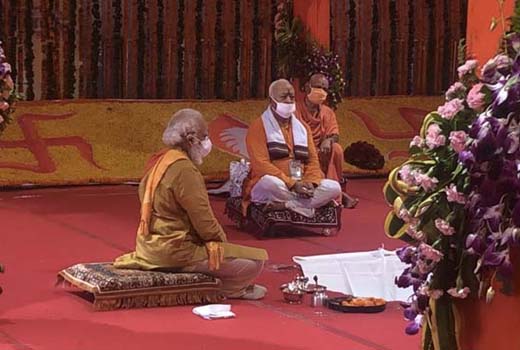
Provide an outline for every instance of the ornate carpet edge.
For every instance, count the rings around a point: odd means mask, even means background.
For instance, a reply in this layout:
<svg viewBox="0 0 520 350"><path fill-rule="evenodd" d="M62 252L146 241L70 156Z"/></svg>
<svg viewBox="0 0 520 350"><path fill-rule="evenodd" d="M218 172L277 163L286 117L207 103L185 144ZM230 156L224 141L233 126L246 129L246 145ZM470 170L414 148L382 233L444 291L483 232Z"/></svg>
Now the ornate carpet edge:
<svg viewBox="0 0 520 350"><path fill-rule="evenodd" d="M94 295L94 309L97 311L108 311L120 309L145 308L189 305L218 303L225 299L220 291L214 288L206 289L196 288L194 289L181 291L177 290L153 295L146 295L104 296Z"/></svg>
<svg viewBox="0 0 520 350"><path fill-rule="evenodd" d="M57 277L58 279L57 283L66 282L67 282L71 285L76 287L80 289L91 293L95 295L100 293L98 286L93 285L86 282L75 277L68 273L64 270L63 270L58 273Z"/></svg>

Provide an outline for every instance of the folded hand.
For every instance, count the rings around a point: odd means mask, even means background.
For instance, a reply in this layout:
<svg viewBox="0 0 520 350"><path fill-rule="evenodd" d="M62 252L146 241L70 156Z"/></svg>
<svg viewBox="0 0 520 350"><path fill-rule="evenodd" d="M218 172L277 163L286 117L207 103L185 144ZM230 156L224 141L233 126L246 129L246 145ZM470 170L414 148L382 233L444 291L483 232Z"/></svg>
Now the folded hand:
<svg viewBox="0 0 520 350"><path fill-rule="evenodd" d="M208 267L210 271L214 271L219 269L220 268L220 264L224 261L224 248L220 242L216 242L212 241L210 242L206 242L205 245L208 256Z"/></svg>

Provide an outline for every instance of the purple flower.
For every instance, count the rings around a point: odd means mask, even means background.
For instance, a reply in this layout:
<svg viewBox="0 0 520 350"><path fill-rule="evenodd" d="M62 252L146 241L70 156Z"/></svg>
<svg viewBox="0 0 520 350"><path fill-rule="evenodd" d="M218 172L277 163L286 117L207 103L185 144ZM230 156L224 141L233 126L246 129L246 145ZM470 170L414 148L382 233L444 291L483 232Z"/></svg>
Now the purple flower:
<svg viewBox="0 0 520 350"><path fill-rule="evenodd" d="M506 55L500 54L489 60L483 67L481 71L482 81L488 84L495 84L502 76L506 76L510 73L512 64L512 60Z"/></svg>
<svg viewBox="0 0 520 350"><path fill-rule="evenodd" d="M487 86L491 90L494 100L492 106L492 110L494 117L503 118L507 117L509 113L516 111L520 108L520 72L518 72L508 78L504 77L500 78L496 84L490 85ZM517 63L520 67L520 59L517 58L512 68L515 69Z"/></svg>
<svg viewBox="0 0 520 350"><path fill-rule="evenodd" d="M461 151L463 152L459 153L459 162L463 164L466 168L471 168L475 161L475 159L473 153L469 151Z"/></svg>
<svg viewBox="0 0 520 350"><path fill-rule="evenodd" d="M410 322L409 323L405 329L406 334L410 335L414 335L418 333L421 327L421 326L420 322L416 322L415 320Z"/></svg>
<svg viewBox="0 0 520 350"><path fill-rule="evenodd" d="M406 319L410 321L415 320L416 316L417 318L418 313L413 306L411 306L406 308L405 308L403 313L405 318Z"/></svg>
<svg viewBox="0 0 520 350"><path fill-rule="evenodd" d="M509 253L507 252L503 261L499 268L499 271L502 276L511 278L510 277L513 275L513 266L511 262L509 257Z"/></svg>
<svg viewBox="0 0 520 350"><path fill-rule="evenodd" d="M410 246L404 246L406 247L399 248L396 252L397 255L402 262L406 264L412 264L413 260L412 259L415 255L416 251L414 247Z"/></svg>
<svg viewBox="0 0 520 350"><path fill-rule="evenodd" d="M419 275L412 274L412 269L410 268L406 268L401 275L395 278L395 284L400 288L407 288L411 286L416 290L424 283L424 280L414 276L418 276Z"/></svg>
<svg viewBox="0 0 520 350"><path fill-rule="evenodd" d="M507 52L512 56L516 56L520 51L520 33L512 32L514 33L509 34L506 36L506 40Z"/></svg>
<svg viewBox="0 0 520 350"><path fill-rule="evenodd" d="M466 240L465 245L467 249L469 254L475 254L481 255L485 250L485 245L483 241L479 235L475 234L469 234L466 238Z"/></svg>
<svg viewBox="0 0 520 350"><path fill-rule="evenodd" d="M444 118L450 120L454 118L457 113L464 109L463 100L458 98L456 98L446 102L443 106L438 107L438 108L437 112Z"/></svg>
<svg viewBox="0 0 520 350"><path fill-rule="evenodd" d="M403 274L398 277L395 277L395 284L400 288L407 288L413 285L413 282L414 278L412 278L410 274Z"/></svg>
<svg viewBox="0 0 520 350"><path fill-rule="evenodd" d="M480 260L481 260L481 264L479 264L483 267L497 267L501 265L502 265L505 260L506 256L506 252L502 251L495 251L495 248L496 244L494 243L495 244L490 244L484 252Z"/></svg>

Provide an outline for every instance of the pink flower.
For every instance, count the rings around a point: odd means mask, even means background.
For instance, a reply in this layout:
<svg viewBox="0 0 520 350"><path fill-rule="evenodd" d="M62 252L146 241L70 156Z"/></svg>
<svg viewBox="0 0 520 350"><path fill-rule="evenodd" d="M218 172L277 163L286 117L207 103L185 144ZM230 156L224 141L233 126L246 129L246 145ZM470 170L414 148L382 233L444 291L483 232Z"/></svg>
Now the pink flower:
<svg viewBox="0 0 520 350"><path fill-rule="evenodd" d="M445 145L446 141L446 137L445 136L441 134L442 130L438 124L432 124L428 127L425 141L426 139L426 145L427 145L429 149L433 149L437 147Z"/></svg>
<svg viewBox="0 0 520 350"><path fill-rule="evenodd" d="M447 236L451 236L455 233L455 229L446 221L440 218L435 220L435 226L443 235Z"/></svg>
<svg viewBox="0 0 520 350"><path fill-rule="evenodd" d="M401 209L399 212L398 217L402 220L408 223L412 217L408 210L404 209Z"/></svg>
<svg viewBox="0 0 520 350"><path fill-rule="evenodd" d="M399 175L402 181L406 183L407 185L411 186L415 185L415 179L414 175L416 171L412 169L410 165L404 165L399 171Z"/></svg>
<svg viewBox="0 0 520 350"><path fill-rule="evenodd" d="M475 84L469 92L467 98L467 102L469 107L477 111L481 111L485 103L485 94L481 92L481 90L484 85L481 83L477 83L479 84Z"/></svg>
<svg viewBox="0 0 520 350"><path fill-rule="evenodd" d="M0 109L1 111L5 111L9 108L9 104L7 102L3 101L1 102L0 103Z"/></svg>
<svg viewBox="0 0 520 350"><path fill-rule="evenodd" d="M461 152L466 148L467 136L466 132L462 131L452 131L450 134L449 138L451 147L453 148L456 153L460 153Z"/></svg>
<svg viewBox="0 0 520 350"><path fill-rule="evenodd" d="M12 69L10 64L6 62L2 62L4 63L0 63L0 79L4 79L4 78L6 75L11 73Z"/></svg>
<svg viewBox="0 0 520 350"><path fill-rule="evenodd" d="M449 294L453 297L457 298L464 299L469 295L470 289L467 287L465 287L461 289L454 288L448 289L447 292Z"/></svg>
<svg viewBox="0 0 520 350"><path fill-rule="evenodd" d="M426 191L433 189L438 182L438 181L439 180L434 177L429 177L428 175L417 172L414 177L415 177L415 182L420 186Z"/></svg>
<svg viewBox="0 0 520 350"><path fill-rule="evenodd" d="M4 123L4 118L0 115L0 125L3 121Z"/></svg>
<svg viewBox="0 0 520 350"><path fill-rule="evenodd" d="M416 146L417 147L422 147L424 140L419 136L415 136L412 140L410 144L410 147Z"/></svg>
<svg viewBox="0 0 520 350"><path fill-rule="evenodd" d="M472 72L477 66L478 65L478 61L476 60L467 60L463 65L458 67L457 69L459 78L461 78L465 75Z"/></svg>
<svg viewBox="0 0 520 350"><path fill-rule="evenodd" d="M418 219L412 216L410 212L409 211L405 209L401 209L398 214L397 216L406 223L410 223L410 224L414 225L418 223Z"/></svg>
<svg viewBox="0 0 520 350"><path fill-rule="evenodd" d="M406 232L409 236L418 241L424 241L426 237L423 231L417 231L417 226L413 224L410 225L409 225Z"/></svg>
<svg viewBox="0 0 520 350"><path fill-rule="evenodd" d="M454 118L457 113L464 109L463 100L459 98L455 98L451 100L446 102L443 106L438 107L438 108L437 112L444 118L450 120Z"/></svg>
<svg viewBox="0 0 520 350"><path fill-rule="evenodd" d="M418 248L419 249L419 253L426 259L431 260L435 262L439 262L443 257L445 255L439 251L435 249L429 245L424 243L421 243Z"/></svg>
<svg viewBox="0 0 520 350"><path fill-rule="evenodd" d="M448 202L453 202L461 204L464 204L466 200L464 194L461 193L457 191L457 189L456 185L452 183L450 186L445 188L445 190L447 197Z"/></svg>
<svg viewBox="0 0 520 350"><path fill-rule="evenodd" d="M434 289L436 290L430 290L428 294L432 299L436 300L440 298L444 293L442 290Z"/></svg>
<svg viewBox="0 0 520 350"><path fill-rule="evenodd" d="M428 286L421 286L418 290L418 291L420 294L428 296L434 299L438 299L445 293L441 290L435 289L431 290Z"/></svg>
<svg viewBox="0 0 520 350"><path fill-rule="evenodd" d="M425 274L427 274L431 272L435 266L435 264L433 263L427 263L426 261L422 260L418 260L416 263L416 265L420 273L424 275Z"/></svg>
<svg viewBox="0 0 520 350"><path fill-rule="evenodd" d="M460 82L456 82L447 90L445 96L446 96L446 100L450 100L456 97L460 94L464 92L466 89L464 85Z"/></svg>

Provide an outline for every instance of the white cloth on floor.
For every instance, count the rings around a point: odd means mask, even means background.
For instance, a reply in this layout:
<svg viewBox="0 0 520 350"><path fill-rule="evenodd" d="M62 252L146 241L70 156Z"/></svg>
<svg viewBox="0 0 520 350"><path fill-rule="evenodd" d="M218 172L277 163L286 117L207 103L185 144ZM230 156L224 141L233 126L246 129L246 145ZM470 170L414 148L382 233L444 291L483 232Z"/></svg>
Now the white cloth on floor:
<svg viewBox="0 0 520 350"><path fill-rule="evenodd" d="M224 318L231 318L236 316L231 310L231 305L225 304L208 304L210 305L201 306L193 308L192 312L197 315L207 320L219 319Z"/></svg>
<svg viewBox="0 0 520 350"><path fill-rule="evenodd" d="M262 204L276 202L281 202L286 203L286 207L304 216L311 217L314 215L314 209L322 207L331 201L339 198L341 191L341 187L337 181L327 179L321 180L319 186L314 190L314 194L312 198L299 198L295 193L290 191L282 180L277 177L269 175L265 175L256 183L251 192L251 201L254 203L260 203Z"/></svg>
<svg viewBox="0 0 520 350"><path fill-rule="evenodd" d="M407 301L413 293L413 288L399 288L394 284L395 277L400 275L407 265L401 262L394 251L379 249L374 251L310 256L305 257L299 256L293 257L293 261L301 266L304 273L311 281L314 275L318 276L318 283L326 286L328 290L334 291L361 297L374 297L383 298L388 301Z"/></svg>

